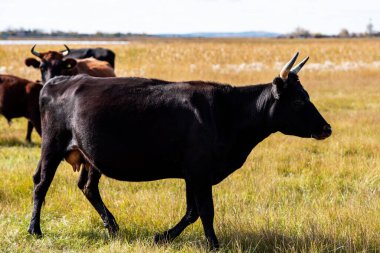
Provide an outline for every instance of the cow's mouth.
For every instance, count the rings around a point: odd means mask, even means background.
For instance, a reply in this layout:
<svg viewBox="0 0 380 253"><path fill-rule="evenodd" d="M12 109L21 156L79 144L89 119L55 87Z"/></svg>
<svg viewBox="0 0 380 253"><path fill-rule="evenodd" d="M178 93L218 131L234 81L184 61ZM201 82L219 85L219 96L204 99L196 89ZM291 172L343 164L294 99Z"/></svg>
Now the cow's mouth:
<svg viewBox="0 0 380 253"><path fill-rule="evenodd" d="M311 137L317 140L323 140L329 137L331 134L326 135L328 134L324 134L316 135L312 134Z"/></svg>
<svg viewBox="0 0 380 253"><path fill-rule="evenodd" d="M325 125L323 128L323 132L319 134L312 134L311 137L317 140L323 140L327 138L332 135L332 130L330 125Z"/></svg>

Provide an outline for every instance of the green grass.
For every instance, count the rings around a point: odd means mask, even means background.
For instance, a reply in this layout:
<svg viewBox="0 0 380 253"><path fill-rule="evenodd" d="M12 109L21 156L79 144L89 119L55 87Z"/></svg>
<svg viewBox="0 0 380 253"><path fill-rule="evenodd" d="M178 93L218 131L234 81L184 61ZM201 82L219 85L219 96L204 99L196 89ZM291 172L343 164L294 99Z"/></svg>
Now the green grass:
<svg viewBox="0 0 380 253"><path fill-rule="evenodd" d="M309 92L312 100L333 128L333 135L325 141L319 141L275 134L258 145L253 151L242 168L214 188L215 218L215 230L222 245L221 252L380 252L380 110L379 69L360 68L352 71L316 71L306 70L300 74L301 81ZM166 230L178 222L186 210L184 182L177 180L165 180L142 183L121 182L102 177L99 187L104 200L120 225L120 232L116 238L110 238L98 215L75 184L79 174L73 172L69 164L61 163L43 206L41 224L44 236L41 240L27 234L32 208L32 176L38 162L40 149L40 139L35 133L32 137L36 144L25 144L26 120L18 118L10 128L5 119L0 118L0 246L2 252L207 252L207 247L200 220L190 226L172 243L160 245L153 244L154 233ZM254 48L258 52L270 52L275 55L274 49L293 51L297 47L316 55L314 63L342 58L346 61L352 58L364 61L379 60L380 42L376 40L286 41L247 40L217 41L176 40L171 41L136 42L126 46L113 47L118 56L116 64L118 75L128 75L140 67L145 70L144 75L173 80L184 79L198 79L217 80L236 84L269 81L278 73L270 69L260 72L224 73L218 75L207 68L211 68L207 56L214 63L231 61L236 64L250 61L241 48ZM26 47L0 47L0 55L7 51L15 57ZM16 74L29 73L36 79L38 74L25 69L21 64L12 66ZM194 73L188 66L196 60L199 52L198 65L206 68ZM9 66L9 60L0 58L0 66ZM377 58L368 55L368 47ZM223 57L218 52L226 51Z"/></svg>

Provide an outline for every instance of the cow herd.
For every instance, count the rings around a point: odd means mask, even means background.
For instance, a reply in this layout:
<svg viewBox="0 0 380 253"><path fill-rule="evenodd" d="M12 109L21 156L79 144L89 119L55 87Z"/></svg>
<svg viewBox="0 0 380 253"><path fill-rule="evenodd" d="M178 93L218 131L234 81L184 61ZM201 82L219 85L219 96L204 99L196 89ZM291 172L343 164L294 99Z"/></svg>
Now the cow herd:
<svg viewBox="0 0 380 253"><path fill-rule="evenodd" d="M259 143L273 133L277 132L306 138L325 139L332 134L331 128L312 103L298 76L308 57L294 67L298 53L290 60L270 83L237 87L220 83L197 81L173 82L155 79L128 77L115 77L114 68L115 53L106 49L92 49L70 50L66 45L66 50L38 53L34 46L31 51L39 59L29 58L25 60L25 65L40 69L42 82L34 82L8 75L0 75L0 112L9 122L16 117L26 117L28 121L27 141L31 141L31 132L34 126L42 137L41 156L34 175L33 212L28 232L41 237L40 219L41 207L59 164L64 159L72 166L74 171L80 171L78 186L100 216L111 236L118 231L117 221L102 201L98 187L101 174L117 180L138 182L172 178L184 179L186 186L186 212L181 220L172 228L155 236L155 243L172 241L188 226L200 217L210 249L217 249L219 245L213 226L214 212L212 186L220 182L243 165L251 150Z"/></svg>
<svg viewBox="0 0 380 253"><path fill-rule="evenodd" d="M11 75L0 75L0 112L8 121L10 125L12 118L25 117L28 121L26 141L31 143L31 134L34 127L41 136L41 131L39 111L39 92L46 81L58 75L68 75L85 74L102 77L114 77L115 54L112 50L101 48L87 48L70 50L65 44L66 50L60 51L50 51L43 53L35 52L35 45L31 51L33 55L37 56L40 60L33 58L29 58L25 59L25 65L29 67L40 68L42 84L40 80L35 82L29 80Z"/></svg>

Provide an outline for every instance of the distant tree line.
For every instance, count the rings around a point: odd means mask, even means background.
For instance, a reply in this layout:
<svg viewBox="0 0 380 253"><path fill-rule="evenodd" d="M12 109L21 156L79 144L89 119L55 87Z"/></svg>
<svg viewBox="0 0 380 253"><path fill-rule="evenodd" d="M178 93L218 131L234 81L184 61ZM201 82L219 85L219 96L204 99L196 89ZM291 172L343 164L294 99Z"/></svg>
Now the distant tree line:
<svg viewBox="0 0 380 253"><path fill-rule="evenodd" d="M85 38L104 38L102 39L108 38L112 39L113 38L121 39L139 36L150 36L146 34L121 33L120 32L114 33L97 32L95 33L80 33L72 31L61 31L57 30L49 32L45 32L39 29L26 29L20 28L18 29L8 29L4 31L0 31L0 39L17 38L76 38L80 39Z"/></svg>
<svg viewBox="0 0 380 253"><path fill-rule="evenodd" d="M290 34L282 35L279 37L292 38L327 38L331 37L336 38L346 38L367 37L380 37L380 32L378 31L376 32L372 23L370 19L370 22L367 24L365 32L361 33L351 33L345 28L341 29L341 30L338 34L334 35L327 35L320 33L313 33L301 27L298 27L292 32Z"/></svg>
<svg viewBox="0 0 380 253"><path fill-rule="evenodd" d="M50 39L59 38L98 39L96 38L105 39L128 39L132 37L154 37L153 35L143 34L123 33L119 32L115 33L98 32L94 33L81 33L70 31L60 31L58 30L49 32L45 32L39 29L26 29L21 28L17 29L8 29L4 31L0 31L0 39L17 38L46 38ZM301 27L297 27L294 31L288 34L281 35L277 38L344 38L367 37L380 37L380 32L375 32L371 20L366 27L365 32L361 33L350 33L347 29L343 28L338 34L334 35L328 35L320 33L313 33Z"/></svg>

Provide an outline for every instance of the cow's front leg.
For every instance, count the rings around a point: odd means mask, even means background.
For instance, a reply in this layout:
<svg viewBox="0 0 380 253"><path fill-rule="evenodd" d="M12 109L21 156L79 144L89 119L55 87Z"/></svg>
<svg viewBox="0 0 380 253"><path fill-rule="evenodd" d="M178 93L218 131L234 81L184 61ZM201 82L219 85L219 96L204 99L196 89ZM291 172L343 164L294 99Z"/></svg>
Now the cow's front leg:
<svg viewBox="0 0 380 253"><path fill-rule="evenodd" d="M211 180L208 180L209 177L206 175L199 175L197 176L193 175L189 183L193 191L195 204L199 215L201 219L208 244L209 244L210 250L215 250L219 249L219 243L216 237L214 229L214 205L212 197L212 185Z"/></svg>
<svg viewBox="0 0 380 253"><path fill-rule="evenodd" d="M154 240L156 243L161 242L165 242L173 240L182 233L183 230L188 226L193 223L197 220L199 216L196 208L194 196L193 191L191 187L187 182L186 185L186 196L187 208L186 213L177 225L176 225L172 228L160 234L156 235Z"/></svg>
<svg viewBox="0 0 380 253"><path fill-rule="evenodd" d="M194 196L197 209L199 215L203 224L204 232L210 248L210 250L218 250L219 246L218 240L215 234L214 227L213 228L214 210L212 192L212 184L208 182L200 181L192 181L192 186L194 190Z"/></svg>

